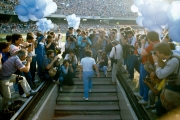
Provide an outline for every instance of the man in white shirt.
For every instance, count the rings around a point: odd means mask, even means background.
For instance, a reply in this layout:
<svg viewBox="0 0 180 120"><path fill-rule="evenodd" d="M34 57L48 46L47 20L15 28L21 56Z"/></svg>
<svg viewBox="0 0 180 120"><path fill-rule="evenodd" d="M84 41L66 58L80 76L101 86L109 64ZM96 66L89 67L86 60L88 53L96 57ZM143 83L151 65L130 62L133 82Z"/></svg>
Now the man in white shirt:
<svg viewBox="0 0 180 120"><path fill-rule="evenodd" d="M116 44L117 44L116 46L113 47L110 53L110 58L112 58L117 59L117 63L113 63L112 78L112 83L115 84L116 82L116 75L117 69L123 62L123 53L122 46L118 43L118 45L117 43L117 41L113 41L112 44Z"/></svg>
<svg viewBox="0 0 180 120"><path fill-rule="evenodd" d="M89 94L90 91L91 93L92 85L92 80L94 73L93 69L94 67L97 73L98 78L99 76L99 72L97 67L96 64L95 60L91 57L91 53L92 55L91 51L87 50L86 52L85 50L85 55L86 57L81 59L79 75L80 80L82 77L82 72L83 70L83 75L84 91L84 99L87 100L88 100Z"/></svg>

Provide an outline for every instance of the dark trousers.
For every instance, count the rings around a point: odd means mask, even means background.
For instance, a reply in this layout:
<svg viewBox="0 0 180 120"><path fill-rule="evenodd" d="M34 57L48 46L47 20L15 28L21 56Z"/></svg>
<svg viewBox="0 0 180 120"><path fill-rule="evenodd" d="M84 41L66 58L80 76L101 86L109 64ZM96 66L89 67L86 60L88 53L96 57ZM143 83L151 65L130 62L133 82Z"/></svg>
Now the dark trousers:
<svg viewBox="0 0 180 120"><path fill-rule="evenodd" d="M157 114L159 117L165 114L166 112L167 114L167 110L163 107L160 99L159 98L157 102L156 103L156 107L155 105L157 113Z"/></svg>
<svg viewBox="0 0 180 120"><path fill-rule="evenodd" d="M35 79L36 65L36 57L32 57L32 61L30 65L30 72L32 77L32 81L36 80Z"/></svg>

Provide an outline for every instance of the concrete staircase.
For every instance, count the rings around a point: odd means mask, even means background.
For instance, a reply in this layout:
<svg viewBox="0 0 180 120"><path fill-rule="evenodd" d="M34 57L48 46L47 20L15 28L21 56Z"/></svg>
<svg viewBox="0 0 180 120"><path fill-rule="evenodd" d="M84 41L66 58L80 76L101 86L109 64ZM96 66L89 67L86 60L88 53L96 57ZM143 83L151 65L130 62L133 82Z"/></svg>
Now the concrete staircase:
<svg viewBox="0 0 180 120"><path fill-rule="evenodd" d="M93 77L93 87L91 92L89 95L89 100L87 101L86 102L83 98L83 83L82 79L76 78L73 79L75 84L74 86L63 86L63 91L59 91L59 95L57 99L57 104L55 108L55 114L53 120L121 120L120 114L119 101L117 94L116 85L112 84L111 81L111 72L108 72L108 77L104 77L103 73L101 71L100 75L101 74L100 78ZM77 74L78 76L78 71Z"/></svg>

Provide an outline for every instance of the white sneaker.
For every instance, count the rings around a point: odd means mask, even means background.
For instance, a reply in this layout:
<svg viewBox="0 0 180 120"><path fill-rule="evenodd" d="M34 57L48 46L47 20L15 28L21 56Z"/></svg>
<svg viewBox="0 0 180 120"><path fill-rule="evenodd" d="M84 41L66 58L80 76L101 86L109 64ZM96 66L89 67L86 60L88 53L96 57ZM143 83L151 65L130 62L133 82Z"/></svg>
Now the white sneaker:
<svg viewBox="0 0 180 120"><path fill-rule="evenodd" d="M91 89L89 89L89 92L91 92Z"/></svg>
<svg viewBox="0 0 180 120"><path fill-rule="evenodd" d="M156 109L155 109L150 112L154 113L157 113Z"/></svg>
<svg viewBox="0 0 180 120"><path fill-rule="evenodd" d="M63 91L63 89L64 88L60 87L60 91Z"/></svg>
<svg viewBox="0 0 180 120"><path fill-rule="evenodd" d="M141 99L144 98L138 93L134 93L135 96Z"/></svg>
<svg viewBox="0 0 180 120"><path fill-rule="evenodd" d="M35 90L31 90L32 93L37 91L35 91Z"/></svg>
<svg viewBox="0 0 180 120"><path fill-rule="evenodd" d="M26 98L26 94L25 93L21 96L24 98Z"/></svg>
<svg viewBox="0 0 180 120"><path fill-rule="evenodd" d="M139 100L141 101L138 101L138 103L144 105L144 104L148 104L148 101L143 100Z"/></svg>
<svg viewBox="0 0 180 120"><path fill-rule="evenodd" d="M85 98L85 100L88 100L88 98Z"/></svg>

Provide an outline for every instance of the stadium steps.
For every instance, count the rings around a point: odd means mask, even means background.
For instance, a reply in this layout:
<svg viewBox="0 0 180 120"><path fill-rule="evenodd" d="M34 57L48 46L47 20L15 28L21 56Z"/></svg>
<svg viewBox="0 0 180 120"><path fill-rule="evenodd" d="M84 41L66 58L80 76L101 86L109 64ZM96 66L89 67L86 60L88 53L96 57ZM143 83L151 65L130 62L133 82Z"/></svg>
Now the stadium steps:
<svg viewBox="0 0 180 120"><path fill-rule="evenodd" d="M115 84L111 84L111 72L108 72L108 77L101 76L100 78L94 77L93 80L93 86L92 90L89 94L89 99L88 101L84 100L83 96L84 92L83 87L83 83L82 79L77 78L77 77L73 79L74 81L74 86L63 86L63 91L59 91L59 93L58 97L56 101L57 104L55 108L55 114L53 120L119 120L121 119L120 115L119 100L117 96L117 92ZM99 74L103 75L103 71ZM78 71L77 74L78 76Z"/></svg>

